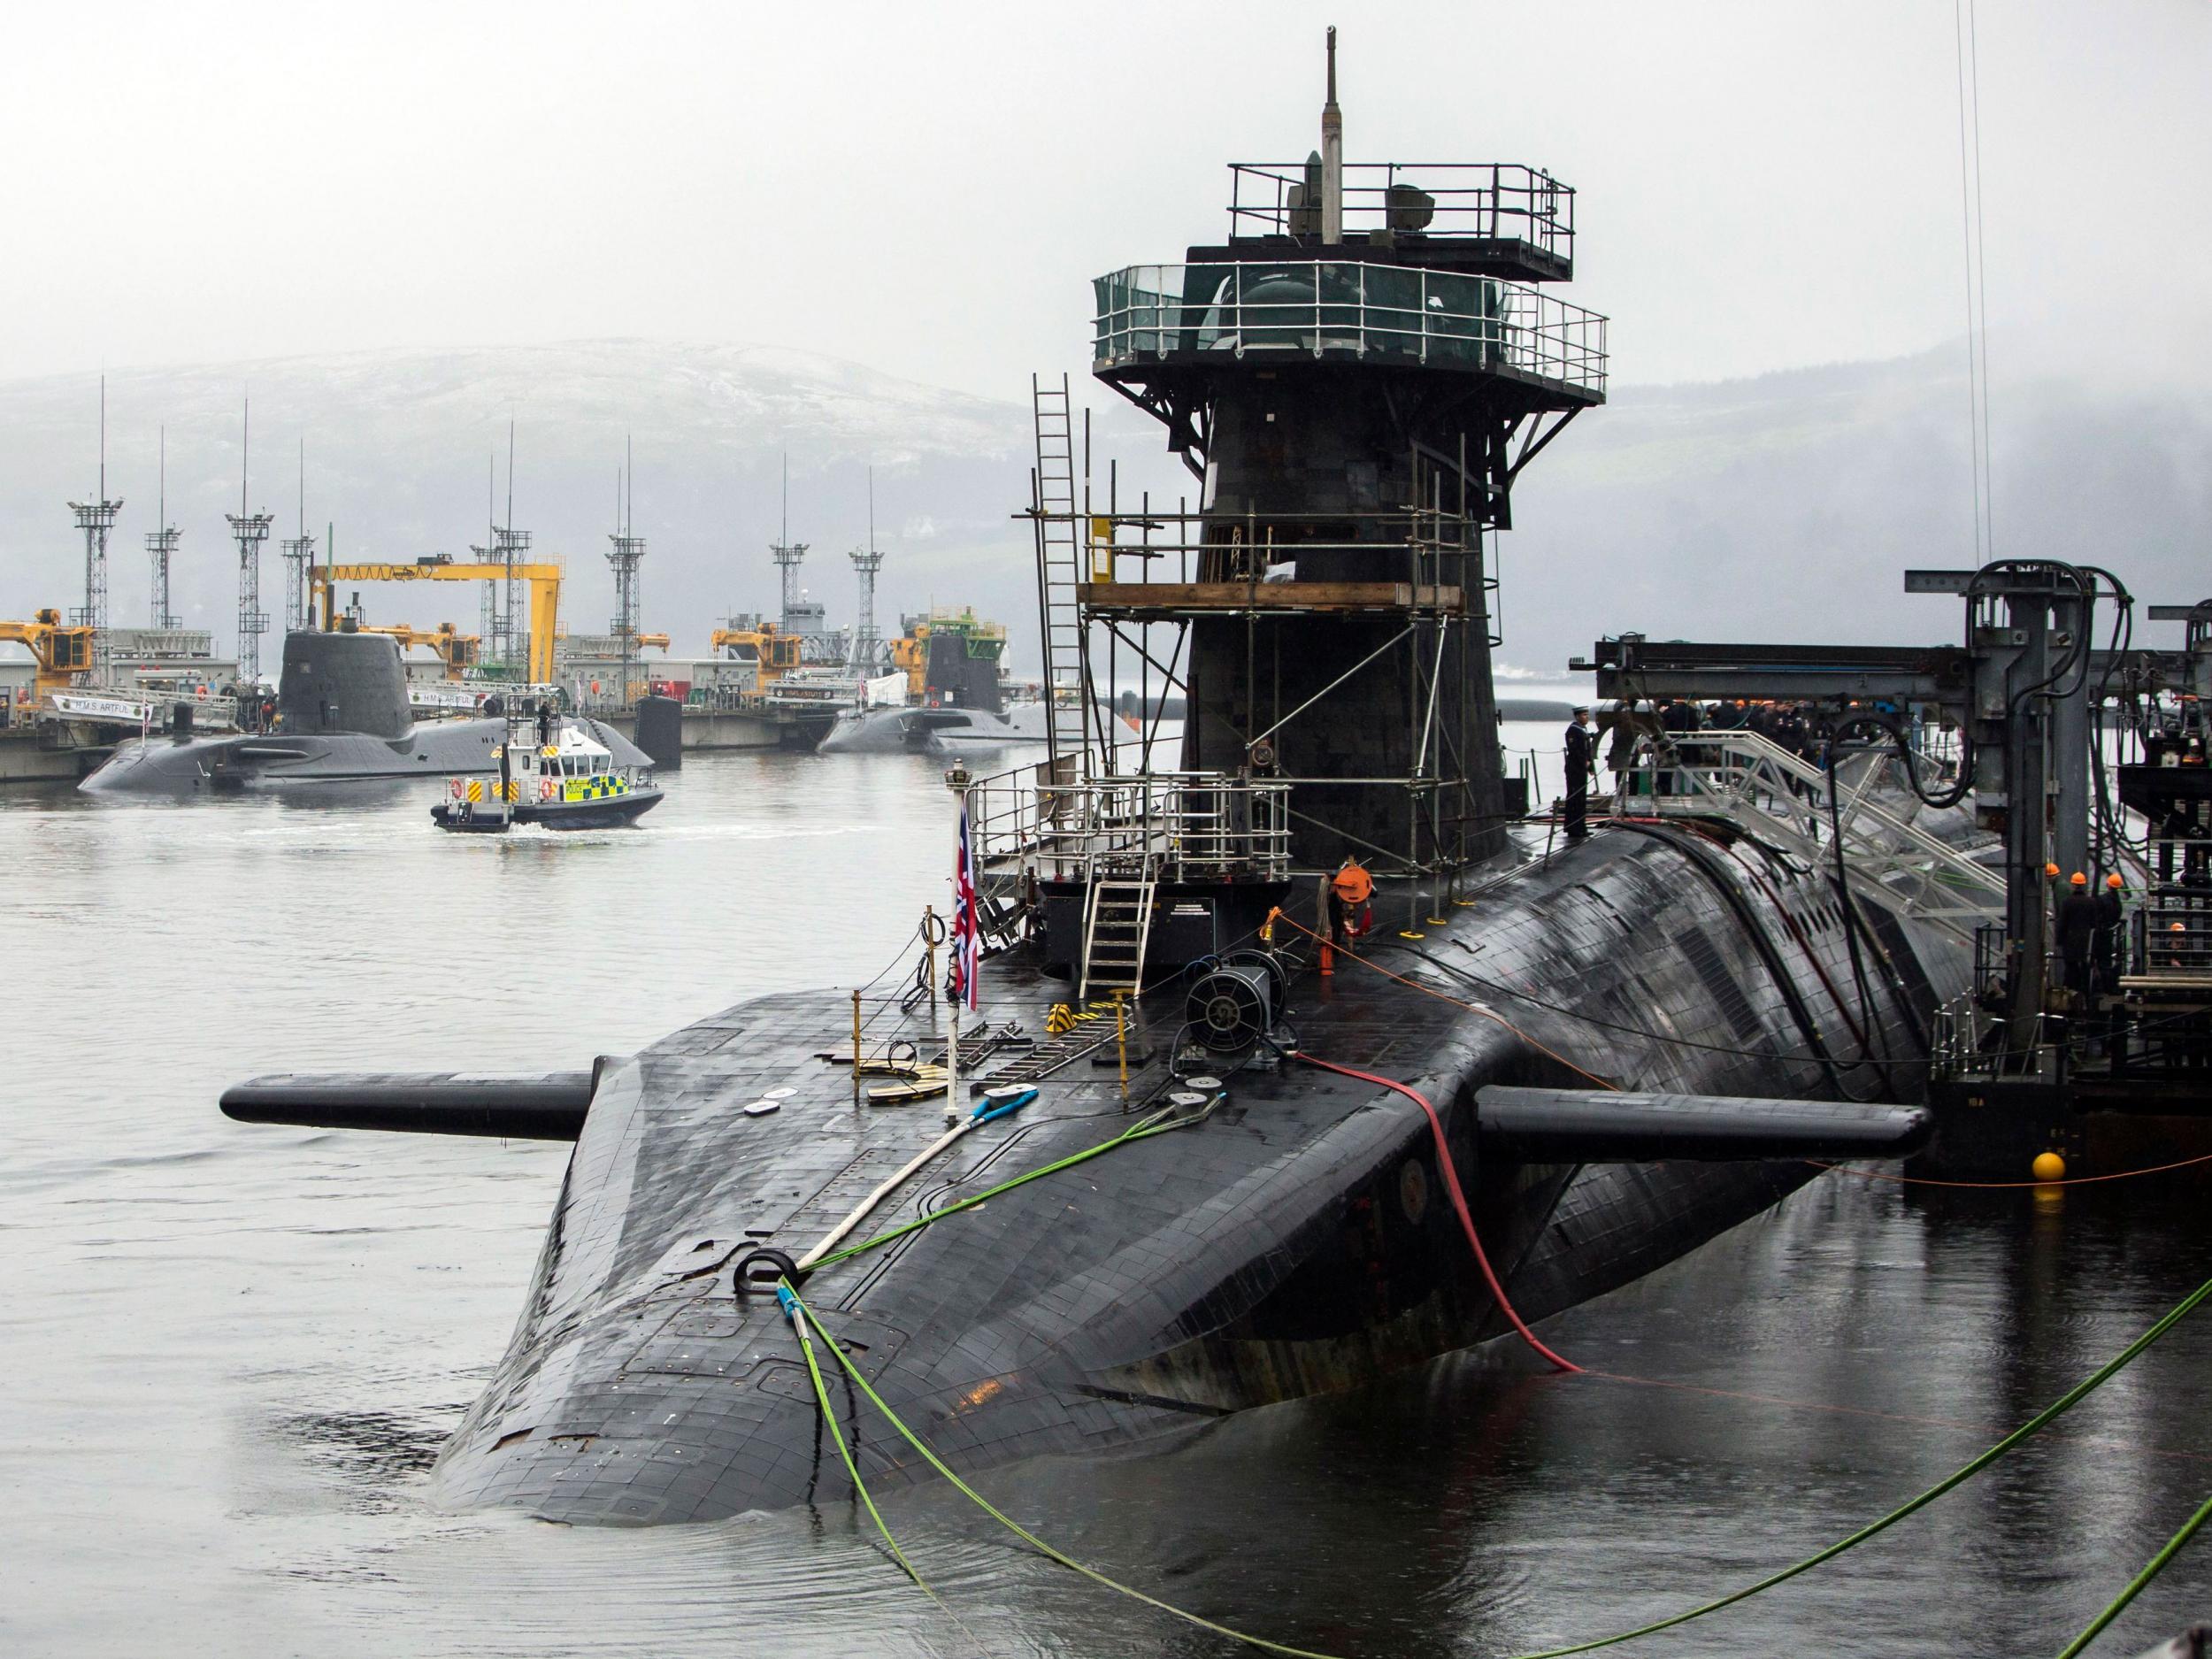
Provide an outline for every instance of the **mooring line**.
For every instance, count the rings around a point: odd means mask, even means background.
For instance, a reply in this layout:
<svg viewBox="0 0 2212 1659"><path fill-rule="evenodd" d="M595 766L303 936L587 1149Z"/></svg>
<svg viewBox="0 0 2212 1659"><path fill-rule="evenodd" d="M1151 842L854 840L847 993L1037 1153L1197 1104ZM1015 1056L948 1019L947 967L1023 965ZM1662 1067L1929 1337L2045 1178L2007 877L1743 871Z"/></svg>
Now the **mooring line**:
<svg viewBox="0 0 2212 1659"><path fill-rule="evenodd" d="M1525 1655L1522 1659L1560 1659L1620 1644L1682 1624L1729 1607L1804 1573L1882 1532L1973 1477L2040 1430L2124 1368L2212 1294L2212 1279L2208 1279L2112 1359L2042 1411L1950 1475L1886 1515L1816 1554L1740 1589L1673 1616L1612 1636Z"/></svg>
<svg viewBox="0 0 2212 1659"><path fill-rule="evenodd" d="M1969 1181L1913 1176L1808 1158L1802 1161L1825 1171L1901 1185L1972 1189L2000 1190L2059 1188L2131 1179L2212 1163L2212 1153L2159 1165L2101 1174L2044 1180Z"/></svg>
<svg viewBox="0 0 2212 1659"><path fill-rule="evenodd" d="M818 1408L829 1420L849 1474L897 1562L942 1607L943 1603L907 1563L865 1490L832 1412L809 1333L818 1334L848 1377L905 1442L961 1494L1038 1553L1099 1585L1198 1627L1289 1659L1340 1659L1337 1655L1305 1649L1249 1634L1184 1609L1089 1567L1048 1543L1006 1515L956 1474L892 1409L786 1279L778 1283L777 1299L796 1331L814 1382ZM2025 1441L2124 1369L2212 1294L2209 1279L2102 1366L2010 1433L1939 1482L1836 1543L1737 1591L1674 1615L1609 1637L1522 1655L1520 1659L1561 1659L1622 1644L1686 1624L1748 1599L1817 1567L1893 1526L1968 1480ZM2171 1559L2212 1514L2210 1500L2060 1659L2073 1659Z"/></svg>
<svg viewBox="0 0 2212 1659"><path fill-rule="evenodd" d="M2076 1659L2162 1571L2212 1516L2212 1498L2208 1498L2185 1524L2153 1557L2120 1594L2059 1655L2057 1659Z"/></svg>
<svg viewBox="0 0 2212 1659"><path fill-rule="evenodd" d="M856 1365L787 1282L779 1286L778 1295L804 1342L806 1327L811 1325L855 1383L906 1442L955 1488L1007 1530L1048 1558L1098 1584L1195 1626L1263 1650L1295 1659L1340 1659L1334 1655L1279 1643L1244 1632L1175 1606L1104 1574L1056 1548L1007 1516L956 1474L885 1402ZM818 1400L824 1396L818 1382Z"/></svg>

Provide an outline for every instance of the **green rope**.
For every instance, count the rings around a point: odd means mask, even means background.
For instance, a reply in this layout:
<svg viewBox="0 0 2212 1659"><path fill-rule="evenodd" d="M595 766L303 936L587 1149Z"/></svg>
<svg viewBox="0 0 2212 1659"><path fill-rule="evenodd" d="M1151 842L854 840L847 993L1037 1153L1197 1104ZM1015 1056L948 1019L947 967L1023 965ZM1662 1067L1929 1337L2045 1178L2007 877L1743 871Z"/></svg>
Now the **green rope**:
<svg viewBox="0 0 2212 1659"><path fill-rule="evenodd" d="M1337 1659L1332 1655L1271 1641L1194 1615L1088 1567L1040 1539L1001 1511L949 1467L894 1411L787 1281L778 1286L806 1353L819 1405L830 1422L849 1473L899 1563L928 1592L928 1587L907 1563L865 1493L836 1425L813 1354L808 1326L819 1333L847 1375L904 1440L944 1479L1009 1532L1049 1559L1102 1586L1198 1627L1291 1659ZM1863 1542L1947 1494L2032 1436L2120 1371L2212 1294L2212 1280L2208 1280L2104 1365L2017 1429L1940 1482L1832 1546L1744 1588L1678 1615L1608 1638L1523 1656L1526 1659L1558 1659L1620 1644L1690 1622L1786 1582ZM2209 1500L2060 1659L2073 1659L2170 1560L2212 1514ZM1141 1133L1164 1133L1163 1128L1139 1128L1071 1160L1094 1155Z"/></svg>
<svg viewBox="0 0 2212 1659"><path fill-rule="evenodd" d="M2177 1532L2154 1556L2120 1594L2060 1655L2058 1659L2076 1659L2131 1601L2140 1591L2149 1584L2212 1516L2212 1498L2208 1498Z"/></svg>
<svg viewBox="0 0 2212 1659"><path fill-rule="evenodd" d="M943 1603L905 1556L874 1504L845 1440L818 1367L813 1343L805 1325L793 1313L792 1317L822 1417L827 1422L833 1440L856 1492L891 1555L905 1573L941 1607ZM843 1356L833 1340L832 1351Z"/></svg>
<svg viewBox="0 0 2212 1659"><path fill-rule="evenodd" d="M856 1365L787 1284L780 1285L780 1295L789 1294L795 1324L813 1325L848 1375L891 1425L933 1470L987 1515L1044 1556L1094 1582L1200 1628L1290 1659L1333 1659L1337 1656L1281 1644L1243 1632L1174 1606L1082 1563L1048 1544L998 1509L949 1468L885 1402Z"/></svg>
<svg viewBox="0 0 2212 1659"><path fill-rule="evenodd" d="M1893 1510L1822 1551L1740 1590L1684 1612L1613 1636L1527 1655L1522 1659L1560 1659L1616 1645L1680 1625L1740 1601L1794 1578L1871 1538L1956 1487L2049 1424L2126 1366L2212 1294L2212 1280L2208 1280L2110 1361L2036 1416L1948 1477Z"/></svg>
<svg viewBox="0 0 2212 1659"><path fill-rule="evenodd" d="M1195 1118L1164 1123L1169 1114L1164 1112L1149 1117L1112 1139L995 1186L970 1197L825 1256L808 1271L812 1273L893 1242L941 1219L976 1207L995 1197L1034 1180L1067 1169L1127 1144L1165 1133L1199 1120Z"/></svg>

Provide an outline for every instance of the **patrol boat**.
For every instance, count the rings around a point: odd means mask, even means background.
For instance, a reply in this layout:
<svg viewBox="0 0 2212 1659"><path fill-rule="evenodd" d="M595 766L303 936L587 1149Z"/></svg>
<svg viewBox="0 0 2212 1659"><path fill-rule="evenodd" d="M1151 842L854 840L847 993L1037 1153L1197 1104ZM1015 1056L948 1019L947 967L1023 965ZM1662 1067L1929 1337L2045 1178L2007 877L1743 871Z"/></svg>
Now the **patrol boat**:
<svg viewBox="0 0 2212 1659"><path fill-rule="evenodd" d="M466 833L503 833L513 826L533 825L552 830L603 828L632 824L662 800L664 793L653 781L650 769L622 764L586 723L547 710L537 716L511 720L505 741L493 749L494 777L456 776L448 780L448 799L431 809L433 819L442 829Z"/></svg>
<svg viewBox="0 0 2212 1659"><path fill-rule="evenodd" d="M574 1140L549 1230L507 1349L434 1465L434 1501L588 1524L687 1523L847 1494L841 1437L875 1489L932 1477L875 1402L963 1474L1040 1454L1087 1455L1272 1402L1340 1389L1529 1327L1713 1240L1821 1174L1811 1160L1901 1155L1928 1133L1913 1094L1934 1010L1967 984L1981 876L1901 818L1838 813L1842 858L1799 856L1764 828L1817 835L1797 790L1671 797L1551 856L1507 789L1494 719L1492 548L1522 469L1606 394L1605 321L1548 291L1572 274L1575 192L1540 169L1344 164L1333 43L1321 151L1302 163L1236 167L1229 239L1096 280L1093 373L1157 419L1204 489L1187 515L1081 496L1067 386L1035 388L1037 546L1051 734L1045 759L995 779L950 775L964 814L963 998L947 1004L934 934L916 947L923 994L906 1005L794 989L729 1008L642 1049L533 1078L434 1074L264 1077L225 1094L234 1119ZM1085 650L1110 632L1188 710L1172 745L1112 725L1110 671ZM1331 926L1323 894L1348 856L1373 876L1371 933ZM1037 1091L1012 1117L973 1102L1007 1087Z"/></svg>

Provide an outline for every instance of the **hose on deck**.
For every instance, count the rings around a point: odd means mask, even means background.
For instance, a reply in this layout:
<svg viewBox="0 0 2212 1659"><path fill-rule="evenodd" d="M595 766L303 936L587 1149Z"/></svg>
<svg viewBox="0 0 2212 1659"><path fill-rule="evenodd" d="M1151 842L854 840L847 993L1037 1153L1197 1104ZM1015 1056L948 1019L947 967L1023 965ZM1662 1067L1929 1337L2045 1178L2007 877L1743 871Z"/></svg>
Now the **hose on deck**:
<svg viewBox="0 0 2212 1659"><path fill-rule="evenodd" d="M1526 1345L1558 1371L1578 1374L1584 1369L1558 1355L1536 1336L1515 1310L1483 1246L1463 1193L1440 1118L1432 1102L1424 1094L1394 1079L1338 1064L1294 1049L1290 1056L1306 1064L1380 1087L1413 1101L1426 1115L1432 1133L1444 1185L1486 1284L1500 1309Z"/></svg>

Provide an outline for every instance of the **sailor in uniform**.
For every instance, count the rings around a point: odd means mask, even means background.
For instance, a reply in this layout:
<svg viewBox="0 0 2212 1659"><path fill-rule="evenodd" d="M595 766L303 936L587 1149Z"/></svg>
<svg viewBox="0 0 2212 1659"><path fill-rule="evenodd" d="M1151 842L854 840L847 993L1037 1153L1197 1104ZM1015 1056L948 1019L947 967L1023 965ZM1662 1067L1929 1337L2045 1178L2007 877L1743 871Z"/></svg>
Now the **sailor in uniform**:
<svg viewBox="0 0 2212 1659"><path fill-rule="evenodd" d="M1578 705L1572 711L1572 720L1564 732L1566 787L1564 804L1564 835L1570 842L1586 839L1588 833L1586 820L1589 783L1596 770L1595 741L1590 726L1590 709Z"/></svg>

